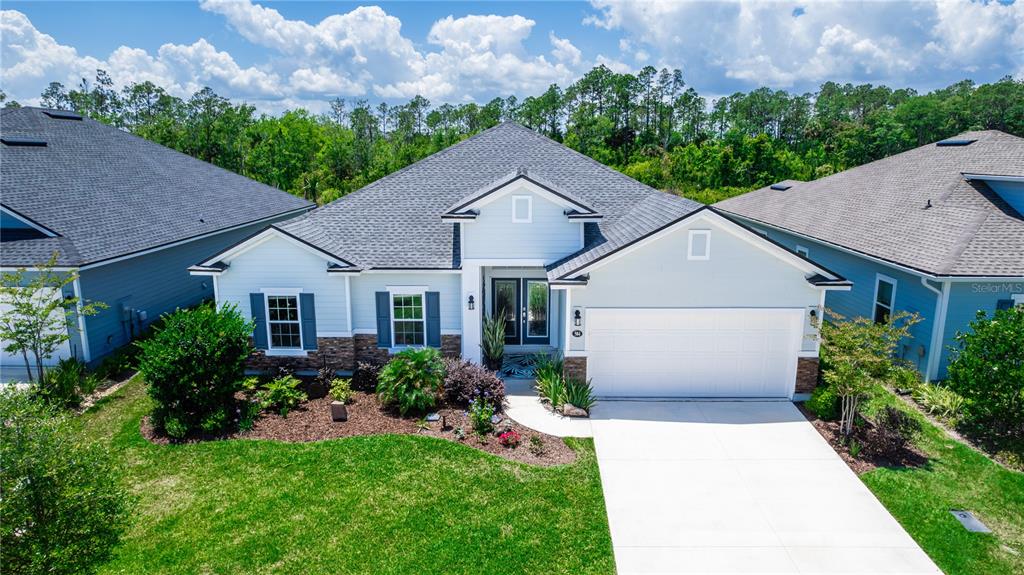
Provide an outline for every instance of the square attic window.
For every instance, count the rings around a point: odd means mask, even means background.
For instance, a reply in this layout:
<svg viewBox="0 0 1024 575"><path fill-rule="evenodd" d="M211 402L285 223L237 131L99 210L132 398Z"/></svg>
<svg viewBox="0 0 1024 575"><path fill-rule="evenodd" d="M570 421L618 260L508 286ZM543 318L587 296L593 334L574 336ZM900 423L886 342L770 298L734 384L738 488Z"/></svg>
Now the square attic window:
<svg viewBox="0 0 1024 575"><path fill-rule="evenodd" d="M47 144L45 140L42 140L37 137L7 135L0 137L0 142L8 146L33 147L45 147Z"/></svg>

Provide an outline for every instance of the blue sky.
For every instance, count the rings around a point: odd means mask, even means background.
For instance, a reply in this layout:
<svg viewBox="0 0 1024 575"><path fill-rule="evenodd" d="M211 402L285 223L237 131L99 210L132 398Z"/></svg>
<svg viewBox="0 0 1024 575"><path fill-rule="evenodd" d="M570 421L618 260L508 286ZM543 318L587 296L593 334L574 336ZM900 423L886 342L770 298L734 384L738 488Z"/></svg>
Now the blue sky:
<svg viewBox="0 0 1024 575"><path fill-rule="evenodd" d="M332 97L402 100L420 92L434 102L485 101L495 96L537 94L554 81L564 86L598 63L633 73L644 65L682 69L687 82L709 97L765 86L805 92L827 80L880 83L929 90L967 77L983 83L1007 75L1024 76L1024 6L1011 2L972 2L968 0L919 0L912 2L860 2L735 0L711 2L593 0L589 2L422 2L348 3L203 0L196 2L24 2L5 0L0 21L2 88L10 97L32 104L50 80L72 85L99 67L109 71L118 85L149 79L184 97L207 84L225 96L249 101L270 113L299 105L320 109Z"/></svg>

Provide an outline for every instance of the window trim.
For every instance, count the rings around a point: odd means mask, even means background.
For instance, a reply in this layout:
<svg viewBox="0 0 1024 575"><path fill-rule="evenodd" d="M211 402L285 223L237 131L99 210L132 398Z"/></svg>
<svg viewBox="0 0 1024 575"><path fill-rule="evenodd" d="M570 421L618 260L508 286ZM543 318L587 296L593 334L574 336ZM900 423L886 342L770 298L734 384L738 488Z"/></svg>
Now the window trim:
<svg viewBox="0 0 1024 575"><path fill-rule="evenodd" d="M794 252L801 256L805 258L809 258L809 249L806 247L799 244L795 246Z"/></svg>
<svg viewBox="0 0 1024 575"><path fill-rule="evenodd" d="M878 306L887 307L889 312L890 319L895 311L895 306L898 283L896 279L880 273L876 273L874 293L872 304L872 321L877 321L875 317ZM879 302L878 297L880 283L883 281L892 285L890 304L888 305Z"/></svg>
<svg viewBox="0 0 1024 575"><path fill-rule="evenodd" d="M427 329L426 322L427 318L426 301L426 293L428 288L425 286L387 286L387 290L389 294L389 316L391 336L390 349L395 350L400 350L412 348L420 348L427 347ZM407 345L409 344L397 345L396 340L397 330L395 329L394 304L395 296L421 296L422 318L419 320L402 319L398 321L420 321L423 325L423 344L415 345Z"/></svg>
<svg viewBox="0 0 1024 575"><path fill-rule="evenodd" d="M304 346L305 342L303 337L301 299L300 294L304 291L300 288L263 288L259 291L263 294L264 312L266 320L267 342L266 356L308 356ZM299 347L274 347L273 342L269 309L269 301L270 297L294 297L296 302L297 322L285 322L277 321L273 323L297 323L299 328Z"/></svg>
<svg viewBox="0 0 1024 575"><path fill-rule="evenodd" d="M711 229L691 229L688 234L687 259L692 260L705 261L710 260L711 244ZM704 236L705 240L705 247L704 254L700 255L694 253L694 238L699 235Z"/></svg>
<svg viewBox="0 0 1024 575"><path fill-rule="evenodd" d="M532 202L533 198L532 195L512 195L512 223L532 223ZM524 200L525 200L527 204L526 211L527 209L527 214L525 218L517 218L517 203Z"/></svg>

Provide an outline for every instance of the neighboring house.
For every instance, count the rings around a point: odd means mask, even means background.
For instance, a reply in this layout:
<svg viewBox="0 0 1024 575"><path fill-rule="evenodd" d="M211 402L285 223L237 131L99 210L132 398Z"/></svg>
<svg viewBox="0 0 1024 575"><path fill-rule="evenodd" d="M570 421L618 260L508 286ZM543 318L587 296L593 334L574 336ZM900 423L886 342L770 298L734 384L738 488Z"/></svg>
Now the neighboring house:
<svg viewBox="0 0 1024 575"><path fill-rule="evenodd" d="M340 370L351 370L357 360L382 360L400 349L426 345L479 363L482 317L492 313L506 316L506 353L557 352L565 355L567 373L591 378L598 396L788 397L809 391L816 382L818 346L815 325L827 290L850 288L841 276L762 237L706 206L652 189L524 127L505 122L296 219L274 225L190 268L194 275L212 277L219 303L234 304L255 321L256 368L286 362L297 368L320 368L325 362Z"/></svg>
<svg viewBox="0 0 1024 575"><path fill-rule="evenodd" d="M736 216L770 238L844 275L856 284L851 291L828 295L826 306L847 317L869 317L881 321L895 310L916 313L924 319L912 329L913 340L907 340L898 352L929 380L944 379L957 331L966 331L979 310L990 313L1024 300L1024 139L996 131L977 131L964 134L810 182L787 181L720 202L715 206Z"/></svg>
<svg viewBox="0 0 1024 575"><path fill-rule="evenodd" d="M4 271L40 266L56 254L56 270L77 272L80 278L67 290L85 299L105 303L108 307L95 316L77 318L70 330L70 342L60 354L47 360L48 365L69 354L93 363L123 345L163 313L195 304L214 295L210 279L192 277L185 269L202 256L232 244L275 221L298 215L313 207L309 202L98 122L71 113L33 108L4 109L0 115L0 263ZM24 377L24 360L4 354L0 359L1 381Z"/></svg>

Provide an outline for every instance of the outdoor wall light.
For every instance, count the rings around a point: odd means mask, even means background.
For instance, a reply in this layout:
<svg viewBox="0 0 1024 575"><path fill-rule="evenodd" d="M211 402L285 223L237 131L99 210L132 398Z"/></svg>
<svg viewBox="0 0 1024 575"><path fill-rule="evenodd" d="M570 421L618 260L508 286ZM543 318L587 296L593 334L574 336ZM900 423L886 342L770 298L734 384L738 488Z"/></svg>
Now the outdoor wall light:
<svg viewBox="0 0 1024 575"><path fill-rule="evenodd" d="M470 310L471 311L475 309L475 302L474 297L473 295L469 295L468 300L468 310Z"/></svg>
<svg viewBox="0 0 1024 575"><path fill-rule="evenodd" d="M810 316L813 318L817 317L817 311L813 309L810 312Z"/></svg>
<svg viewBox="0 0 1024 575"><path fill-rule="evenodd" d="M578 310L574 310L574 325L576 326L580 326L582 322L581 318L581 314L580 310L576 309Z"/></svg>

